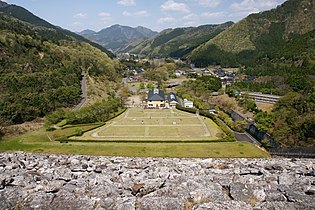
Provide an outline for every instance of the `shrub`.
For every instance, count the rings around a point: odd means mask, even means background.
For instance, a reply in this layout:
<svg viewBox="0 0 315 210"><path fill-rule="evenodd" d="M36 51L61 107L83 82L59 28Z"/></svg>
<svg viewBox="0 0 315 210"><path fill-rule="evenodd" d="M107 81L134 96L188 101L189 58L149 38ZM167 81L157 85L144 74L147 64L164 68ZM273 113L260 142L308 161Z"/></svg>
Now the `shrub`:
<svg viewBox="0 0 315 210"><path fill-rule="evenodd" d="M81 128L76 128L75 131L75 136L82 136L84 132L83 131Z"/></svg>
<svg viewBox="0 0 315 210"><path fill-rule="evenodd" d="M193 108L189 108L183 107L177 104L176 107L177 109L183 111L191 113L196 114L197 110Z"/></svg>

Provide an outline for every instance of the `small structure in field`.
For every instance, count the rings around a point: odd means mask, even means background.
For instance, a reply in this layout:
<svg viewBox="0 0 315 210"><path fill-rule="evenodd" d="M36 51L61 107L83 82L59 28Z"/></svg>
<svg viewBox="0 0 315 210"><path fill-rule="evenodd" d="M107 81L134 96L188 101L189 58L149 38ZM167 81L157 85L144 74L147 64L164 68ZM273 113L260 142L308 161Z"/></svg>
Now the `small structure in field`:
<svg viewBox="0 0 315 210"><path fill-rule="evenodd" d="M193 108L194 107L193 102L186 99L185 98L183 102L184 106L184 107L189 108Z"/></svg>

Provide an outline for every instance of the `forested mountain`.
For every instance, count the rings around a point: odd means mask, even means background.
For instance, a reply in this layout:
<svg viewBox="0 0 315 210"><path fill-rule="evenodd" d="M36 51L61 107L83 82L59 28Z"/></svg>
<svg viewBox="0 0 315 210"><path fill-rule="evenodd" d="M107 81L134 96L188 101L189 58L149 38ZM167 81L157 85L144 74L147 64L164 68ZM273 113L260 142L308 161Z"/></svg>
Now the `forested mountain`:
<svg viewBox="0 0 315 210"><path fill-rule="evenodd" d="M72 33L56 27L40 19L21 7L11 6L1 2L0 23L0 113L1 123L20 123L31 120L37 117L42 117L59 107L71 107L77 103L81 97L81 90L80 83L82 71L86 71L91 76L109 81L117 81L120 76L119 72L119 64L115 62L102 51L83 41L84 39L77 35L73 36Z"/></svg>
<svg viewBox="0 0 315 210"><path fill-rule="evenodd" d="M111 57L115 56L109 51L103 47L79 35L70 31L61 28L57 26L55 26L40 18L36 16L24 8L16 5L11 5L0 1L0 12L16 18L20 20L31 24L37 26L45 27L46 28L53 29L55 32L55 37L59 37L56 39L63 39L74 38L80 41L86 42L95 47L101 50Z"/></svg>
<svg viewBox="0 0 315 210"><path fill-rule="evenodd" d="M288 62L302 62L309 59L315 60L313 56L309 56L310 54L315 55L312 46L314 42L313 37L315 26L315 0L289 0L272 10L250 15L236 24L232 26L194 51L191 56L191 60L198 65L217 64L230 65L228 66L241 64L252 65L258 62L265 62L266 60L280 60Z"/></svg>
<svg viewBox="0 0 315 210"><path fill-rule="evenodd" d="M172 29L167 29L161 32L155 36L148 39L144 41L137 41L128 45L124 48L119 51L123 52L127 52L139 54L143 54L151 56L159 56L182 57L186 55L201 44L213 38L219 34L233 24L233 22L228 22L223 24L217 25L204 25L197 27L178 28Z"/></svg>
<svg viewBox="0 0 315 210"><path fill-rule="evenodd" d="M315 0L289 0L272 10L250 15L213 38L193 51L189 57L197 66L205 66L213 64L220 64L223 66L230 66L241 67L241 72L248 76L247 80L238 82L229 87L227 91L240 90L278 94L283 96L276 104L273 111L270 113L255 111L255 123L261 130L269 133L282 146L287 147L310 146L315 146L315 50Z"/></svg>
<svg viewBox="0 0 315 210"><path fill-rule="evenodd" d="M98 32L91 33L92 31L88 30L90 31L85 30L79 33L81 35L105 47L114 51L116 51L124 47L129 43L135 41L135 40L144 39L154 36L158 32L155 32L147 28L139 26L135 28L130 27L128 26L124 26L116 24L116 25L111 26L102 30Z"/></svg>

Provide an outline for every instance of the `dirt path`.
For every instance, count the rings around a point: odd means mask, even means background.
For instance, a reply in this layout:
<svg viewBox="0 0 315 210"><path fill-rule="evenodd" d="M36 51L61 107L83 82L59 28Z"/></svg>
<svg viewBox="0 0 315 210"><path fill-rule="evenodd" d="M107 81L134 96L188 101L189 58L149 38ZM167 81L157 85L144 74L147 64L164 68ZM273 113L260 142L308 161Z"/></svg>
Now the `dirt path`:
<svg viewBox="0 0 315 210"><path fill-rule="evenodd" d="M209 136L211 136L210 132L208 128L204 122L201 118L199 114L196 114L197 117L205 131L206 134L204 135L208 137Z"/></svg>

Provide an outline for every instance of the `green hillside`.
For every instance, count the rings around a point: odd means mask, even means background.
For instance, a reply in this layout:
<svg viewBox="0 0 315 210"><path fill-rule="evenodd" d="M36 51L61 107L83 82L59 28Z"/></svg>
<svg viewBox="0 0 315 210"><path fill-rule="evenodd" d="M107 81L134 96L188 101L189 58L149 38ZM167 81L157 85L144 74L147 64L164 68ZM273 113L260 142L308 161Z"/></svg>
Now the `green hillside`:
<svg viewBox="0 0 315 210"><path fill-rule="evenodd" d="M155 36L144 41L132 43L125 48L120 51L122 52L127 52L139 54L143 54L151 56L157 56L182 57L186 55L201 44L213 38L219 34L234 23L228 22L220 25L205 25L197 27L192 27L171 29L167 29L161 32Z"/></svg>
<svg viewBox="0 0 315 210"><path fill-rule="evenodd" d="M312 35L306 33L312 33L315 28L315 0L290 0L273 10L251 15L237 23L193 51L190 57L192 61L198 65L219 64L234 66L240 64L252 65L267 59L273 61L281 58L286 63L291 60L297 59L301 62L306 59L314 60L314 51L309 48L301 47L302 45L312 41ZM299 51L295 51L298 45Z"/></svg>
<svg viewBox="0 0 315 210"><path fill-rule="evenodd" d="M116 81L119 75L115 68L115 64L105 53L89 44L64 33L54 27L38 22L35 25L4 14L0 12L0 115L1 121L14 124L32 120L37 117L41 117L54 110L59 107L71 107L79 102L81 95L81 90L80 83L82 71L88 71L89 75L95 77L101 77L105 80Z"/></svg>
<svg viewBox="0 0 315 210"><path fill-rule="evenodd" d="M24 8L16 5L11 5L4 2L0 2L1 3L0 8L0 12L16 18L20 20L31 24L37 26L45 27L46 28L53 29L55 33L53 38L56 39L63 39L74 38L80 41L86 42L95 47L106 53L109 57L114 57L114 54L109 51L103 47L77 34L72 32L53 25L46 21L36 16Z"/></svg>

